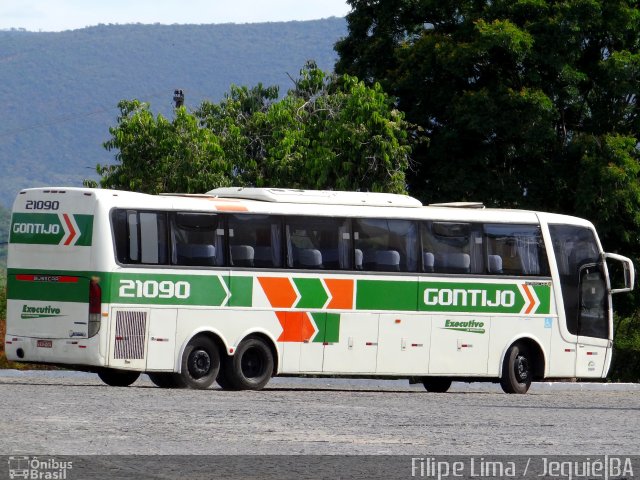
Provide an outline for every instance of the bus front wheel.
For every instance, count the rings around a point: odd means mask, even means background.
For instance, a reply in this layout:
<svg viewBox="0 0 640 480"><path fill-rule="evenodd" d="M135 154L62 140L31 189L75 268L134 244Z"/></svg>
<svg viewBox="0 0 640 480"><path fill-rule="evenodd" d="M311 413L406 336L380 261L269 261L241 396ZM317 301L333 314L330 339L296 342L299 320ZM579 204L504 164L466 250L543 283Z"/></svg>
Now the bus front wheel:
<svg viewBox="0 0 640 480"><path fill-rule="evenodd" d="M197 336L188 343L183 353L180 378L184 387L195 389L207 389L213 384L217 377L220 367L220 356L218 348L214 341L207 337L203 336Z"/></svg>
<svg viewBox="0 0 640 480"><path fill-rule="evenodd" d="M109 369L103 369L98 372L99 377L106 385L117 387L127 387L134 383L140 377L140 372L132 371Z"/></svg>
<svg viewBox="0 0 640 480"><path fill-rule="evenodd" d="M241 342L233 356L226 361L224 376L218 381L223 380L221 386L225 389L225 384L232 389L243 390L260 390L267 384L273 374L274 366L274 359L272 351L269 345L262 339L258 337L249 337Z"/></svg>
<svg viewBox="0 0 640 480"><path fill-rule="evenodd" d="M522 343L515 343L507 351L503 364L500 382L502 388L505 393L514 394L523 394L527 392L531 384L533 375L533 360L528 348Z"/></svg>

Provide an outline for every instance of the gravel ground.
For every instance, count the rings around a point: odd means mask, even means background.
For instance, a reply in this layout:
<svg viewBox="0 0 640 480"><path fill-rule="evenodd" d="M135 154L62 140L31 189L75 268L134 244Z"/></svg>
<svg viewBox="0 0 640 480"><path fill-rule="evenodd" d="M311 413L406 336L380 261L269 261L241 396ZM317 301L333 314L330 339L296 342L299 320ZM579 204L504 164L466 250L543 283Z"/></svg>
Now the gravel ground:
<svg viewBox="0 0 640 480"><path fill-rule="evenodd" d="M528 395L505 395L497 385L455 383L448 394L427 393L421 385L410 386L406 381L276 378L261 392L226 392L216 388L206 391L158 389L144 376L129 388L107 387L93 374L71 372L0 371L0 402L2 414L0 422L0 455L274 455L537 455L594 455L598 454L635 455L640 454L640 384L534 383Z"/></svg>

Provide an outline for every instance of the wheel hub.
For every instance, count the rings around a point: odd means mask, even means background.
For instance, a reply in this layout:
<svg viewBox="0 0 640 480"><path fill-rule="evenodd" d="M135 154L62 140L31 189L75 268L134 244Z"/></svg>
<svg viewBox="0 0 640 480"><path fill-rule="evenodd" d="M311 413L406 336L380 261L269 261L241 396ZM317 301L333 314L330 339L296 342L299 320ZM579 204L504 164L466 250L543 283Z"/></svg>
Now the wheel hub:
<svg viewBox="0 0 640 480"><path fill-rule="evenodd" d="M248 378L254 378L260 376L262 372L263 368L263 360L259 353L250 350L245 353L242 359L242 364L241 366L243 374Z"/></svg>
<svg viewBox="0 0 640 480"><path fill-rule="evenodd" d="M516 360L515 365L515 372L519 379L519 380L524 381L528 378L529 372L529 366L527 358L520 355Z"/></svg>
<svg viewBox="0 0 640 480"><path fill-rule="evenodd" d="M192 352L189 358L189 371L193 378L200 378L206 375L209 371L211 367L211 361L210 357L206 351L200 350Z"/></svg>

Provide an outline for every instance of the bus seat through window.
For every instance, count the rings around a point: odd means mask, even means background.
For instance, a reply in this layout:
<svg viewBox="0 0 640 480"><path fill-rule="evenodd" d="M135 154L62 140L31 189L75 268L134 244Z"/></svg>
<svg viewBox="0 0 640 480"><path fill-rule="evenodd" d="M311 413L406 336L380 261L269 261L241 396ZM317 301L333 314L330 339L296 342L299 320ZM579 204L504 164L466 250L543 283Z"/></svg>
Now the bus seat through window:
<svg viewBox="0 0 640 480"><path fill-rule="evenodd" d="M400 271L400 255L398 251L394 250L380 250L375 252L375 256L376 268L379 271Z"/></svg>
<svg viewBox="0 0 640 480"><path fill-rule="evenodd" d="M298 261L301 267L306 268L323 268L322 255L320 251L316 249L298 249Z"/></svg>
<svg viewBox="0 0 640 480"><path fill-rule="evenodd" d="M214 245L194 244L176 244L178 263L182 265L197 266L216 266L216 253Z"/></svg>
<svg viewBox="0 0 640 480"><path fill-rule="evenodd" d="M230 247L231 253L231 257L232 265L242 267L252 267L254 264L254 248L249 245L233 245Z"/></svg>
<svg viewBox="0 0 640 480"><path fill-rule="evenodd" d="M433 253L429 252L423 252L424 271L430 273L434 272L435 257Z"/></svg>
<svg viewBox="0 0 640 480"><path fill-rule="evenodd" d="M362 270L363 268L363 253L361 249L355 249L354 256L355 266L356 270Z"/></svg>
<svg viewBox="0 0 640 480"><path fill-rule="evenodd" d="M439 253L435 255L435 271L439 273L470 273L470 255L466 253Z"/></svg>
<svg viewBox="0 0 640 480"><path fill-rule="evenodd" d="M503 273L503 264L501 255L488 255L488 269L489 273L495 274L499 274Z"/></svg>

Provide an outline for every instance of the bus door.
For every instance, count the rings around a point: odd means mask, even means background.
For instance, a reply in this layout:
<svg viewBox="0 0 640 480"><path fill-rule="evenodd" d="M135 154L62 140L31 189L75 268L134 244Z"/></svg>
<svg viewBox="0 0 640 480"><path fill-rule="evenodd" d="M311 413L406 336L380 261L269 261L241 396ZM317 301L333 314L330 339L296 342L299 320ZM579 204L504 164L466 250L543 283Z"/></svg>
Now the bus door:
<svg viewBox="0 0 640 480"><path fill-rule="evenodd" d="M575 346L575 377L603 377L610 362L612 342L612 319L611 298L606 265L602 260L594 233L590 228L573 225L549 225L560 280L567 332L572 335Z"/></svg>
<svg viewBox="0 0 640 480"><path fill-rule="evenodd" d="M579 268L578 331L577 345L576 372L576 377L602 376L606 374L605 366L607 366L612 345L611 327L612 323L612 304L607 283L606 265L600 261L599 263L585 264Z"/></svg>

